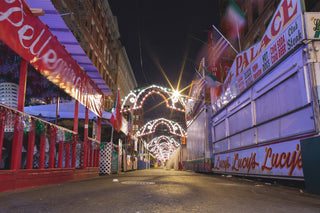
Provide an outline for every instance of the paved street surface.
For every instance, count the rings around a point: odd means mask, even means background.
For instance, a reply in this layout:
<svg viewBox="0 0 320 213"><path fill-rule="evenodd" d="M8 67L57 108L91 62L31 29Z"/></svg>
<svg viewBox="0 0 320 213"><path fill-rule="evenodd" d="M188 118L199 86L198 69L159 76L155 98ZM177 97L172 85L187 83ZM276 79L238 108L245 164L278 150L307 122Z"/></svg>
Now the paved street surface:
<svg viewBox="0 0 320 213"><path fill-rule="evenodd" d="M260 213L265 212L272 213L283 212L298 213L320 212L320 196L308 194L297 188L287 187L271 184L273 185L232 177L213 175L200 174L189 172L160 169L134 171L121 174L90 179L63 183L47 186L0 193L0 212L59 212L76 213L87 212L128 212L132 213L159 212L163 213L170 212L221 212L225 213L230 212L256 212Z"/></svg>

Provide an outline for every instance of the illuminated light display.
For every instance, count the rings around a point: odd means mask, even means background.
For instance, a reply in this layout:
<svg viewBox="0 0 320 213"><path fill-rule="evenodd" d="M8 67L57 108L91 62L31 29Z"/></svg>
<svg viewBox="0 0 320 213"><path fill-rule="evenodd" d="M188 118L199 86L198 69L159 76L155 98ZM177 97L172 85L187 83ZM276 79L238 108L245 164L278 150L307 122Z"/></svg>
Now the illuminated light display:
<svg viewBox="0 0 320 213"><path fill-rule="evenodd" d="M155 132L157 127L162 124L167 126L168 127L171 134L176 135L182 137L186 137L186 131L177 123L173 121L164 118L160 118L148 122L137 131L135 135L137 137L141 137L145 135L151 134Z"/></svg>
<svg viewBox="0 0 320 213"><path fill-rule="evenodd" d="M174 138L162 135L153 139L148 143L145 142L145 145L148 150L156 157L161 160L168 160L170 157L177 149L180 145Z"/></svg>
<svg viewBox="0 0 320 213"><path fill-rule="evenodd" d="M142 108L142 106L144 102L149 95L156 94L160 95L164 100L166 103L167 107L178 111L185 112L186 100L182 97L178 91L174 90L164 87L155 85L151 85L151 86L146 87L135 90L130 91L130 93L124 98L122 100L121 112L125 112ZM180 108L175 105L179 103L181 104L183 108Z"/></svg>

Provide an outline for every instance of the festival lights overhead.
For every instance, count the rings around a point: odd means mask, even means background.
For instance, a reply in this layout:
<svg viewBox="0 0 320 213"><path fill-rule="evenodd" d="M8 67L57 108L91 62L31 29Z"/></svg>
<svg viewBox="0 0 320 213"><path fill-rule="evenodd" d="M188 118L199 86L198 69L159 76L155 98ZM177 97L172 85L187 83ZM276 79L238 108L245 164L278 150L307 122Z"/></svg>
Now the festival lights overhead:
<svg viewBox="0 0 320 213"><path fill-rule="evenodd" d="M186 137L186 131L177 123L173 121L164 118L160 118L148 122L137 131L135 135L137 137L141 137L145 135L151 134L155 132L157 127L162 124L166 125L168 127L171 134L176 135L182 137Z"/></svg>
<svg viewBox="0 0 320 213"><path fill-rule="evenodd" d="M144 102L149 95L156 94L162 96L165 102L167 107L178 111L185 112L184 107L185 109L186 102L185 98L181 96L179 91L160 86L155 85L151 85L151 86L146 87L135 90L130 91L130 92L123 100L122 98L121 112L125 112L142 108L142 106ZM177 104L180 102L183 108L178 107Z"/></svg>
<svg viewBox="0 0 320 213"><path fill-rule="evenodd" d="M148 143L145 142L145 145L148 150L155 156L160 160L168 160L170 157L177 149L180 145L174 138L163 135L153 139Z"/></svg>

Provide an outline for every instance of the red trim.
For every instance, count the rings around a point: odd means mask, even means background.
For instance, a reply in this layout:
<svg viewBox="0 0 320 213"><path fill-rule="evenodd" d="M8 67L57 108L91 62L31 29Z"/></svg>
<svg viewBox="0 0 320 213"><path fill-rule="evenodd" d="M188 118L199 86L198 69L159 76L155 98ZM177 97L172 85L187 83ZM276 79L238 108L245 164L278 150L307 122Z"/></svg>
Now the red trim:
<svg viewBox="0 0 320 213"><path fill-rule="evenodd" d="M90 178L99 177L99 168L88 168L84 170L72 169L32 169L16 170L12 170L0 171L0 192L15 190L19 189L45 185L58 183L75 180Z"/></svg>

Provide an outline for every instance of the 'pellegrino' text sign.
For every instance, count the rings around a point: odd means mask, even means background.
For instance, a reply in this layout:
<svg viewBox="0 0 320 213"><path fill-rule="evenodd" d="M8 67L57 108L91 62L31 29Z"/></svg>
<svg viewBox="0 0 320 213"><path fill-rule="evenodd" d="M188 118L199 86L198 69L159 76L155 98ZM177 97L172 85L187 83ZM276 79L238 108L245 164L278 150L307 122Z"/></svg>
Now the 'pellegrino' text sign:
<svg viewBox="0 0 320 213"><path fill-rule="evenodd" d="M44 23L37 17L33 16L28 6L24 0L0 0L0 39L13 50L32 65L52 82L58 86L71 96L87 107L93 112L101 117L102 111L103 94L90 78L80 67L76 62L59 42Z"/></svg>

